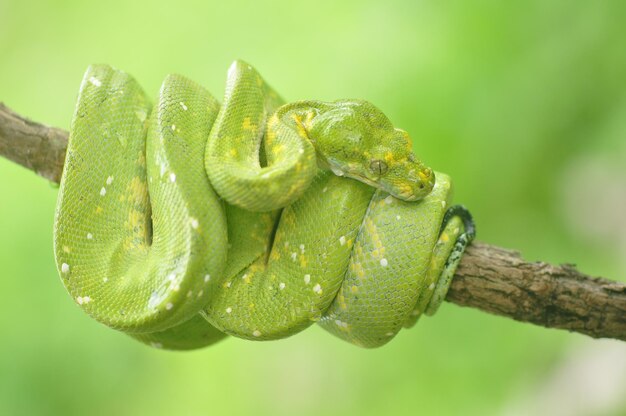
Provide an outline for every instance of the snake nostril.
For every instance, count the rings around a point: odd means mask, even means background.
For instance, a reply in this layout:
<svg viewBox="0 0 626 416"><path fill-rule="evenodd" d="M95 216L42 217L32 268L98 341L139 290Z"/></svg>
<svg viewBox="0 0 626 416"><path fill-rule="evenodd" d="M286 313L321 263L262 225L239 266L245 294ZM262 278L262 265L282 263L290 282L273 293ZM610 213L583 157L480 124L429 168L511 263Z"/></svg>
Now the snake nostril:
<svg viewBox="0 0 626 416"><path fill-rule="evenodd" d="M430 168L426 168L422 170L421 170L418 175L419 177L422 181L426 181L429 180L432 176L432 171Z"/></svg>

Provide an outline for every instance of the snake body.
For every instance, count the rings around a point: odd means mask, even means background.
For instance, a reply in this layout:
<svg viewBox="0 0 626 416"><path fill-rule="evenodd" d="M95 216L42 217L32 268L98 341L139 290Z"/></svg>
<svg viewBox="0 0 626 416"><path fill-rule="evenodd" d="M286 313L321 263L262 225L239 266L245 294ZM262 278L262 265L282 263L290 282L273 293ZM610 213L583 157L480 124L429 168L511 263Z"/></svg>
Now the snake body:
<svg viewBox="0 0 626 416"><path fill-rule="evenodd" d="M222 106L199 84L175 74L165 78L154 108L137 82L128 74L105 65L91 65L84 76L72 124L55 219L55 255L59 274L70 295L92 318L156 347L185 350L212 344L227 334L253 340L268 340L288 337L316 322L335 335L362 347L377 347L391 340L403 326L412 326L420 315L433 313L443 298L462 252L475 233L468 213L459 207L450 211L451 182L447 174L434 173L413 156L407 133L395 128L377 108L361 100L346 100L329 103L306 101L285 104L250 65L237 60L229 71L225 97Z"/></svg>

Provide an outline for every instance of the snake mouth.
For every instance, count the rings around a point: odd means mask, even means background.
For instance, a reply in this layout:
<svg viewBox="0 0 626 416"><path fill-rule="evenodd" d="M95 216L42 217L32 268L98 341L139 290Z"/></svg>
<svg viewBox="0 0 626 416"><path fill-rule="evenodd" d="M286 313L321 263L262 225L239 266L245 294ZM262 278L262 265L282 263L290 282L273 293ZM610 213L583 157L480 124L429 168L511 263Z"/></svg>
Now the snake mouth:
<svg viewBox="0 0 626 416"><path fill-rule="evenodd" d="M420 201L431 193L435 184L435 175L431 172L425 181L420 179L408 181L398 185L392 184L388 186L383 186L383 189L396 198L409 202L413 202Z"/></svg>
<svg viewBox="0 0 626 416"><path fill-rule="evenodd" d="M415 202L420 200L424 198L424 196L415 194L411 192L402 192L397 194L397 196L390 192L390 194L391 194L397 198L410 202Z"/></svg>
<svg viewBox="0 0 626 416"><path fill-rule="evenodd" d="M428 195L433 189L435 180L434 178L434 174L431 175L428 182L418 181L405 182L399 185L394 183L379 180L375 180L364 176L345 173L345 176L359 181L374 188L379 189L398 199L409 202L419 201Z"/></svg>
<svg viewBox="0 0 626 416"><path fill-rule="evenodd" d="M385 187L381 185L381 183L363 176L357 175L351 175L347 174L346 176L359 181L367 185L374 187L374 188L386 190Z"/></svg>
<svg viewBox="0 0 626 416"><path fill-rule="evenodd" d="M420 194L415 193L410 191L404 191L398 193L388 192L393 196L404 201L410 202L414 202L422 200L428 193Z"/></svg>

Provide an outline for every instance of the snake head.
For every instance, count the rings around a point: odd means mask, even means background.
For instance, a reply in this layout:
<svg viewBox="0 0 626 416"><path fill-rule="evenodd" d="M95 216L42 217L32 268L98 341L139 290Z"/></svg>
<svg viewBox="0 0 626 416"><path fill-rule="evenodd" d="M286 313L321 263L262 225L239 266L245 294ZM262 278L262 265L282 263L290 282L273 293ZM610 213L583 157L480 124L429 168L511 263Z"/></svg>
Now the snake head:
<svg viewBox="0 0 626 416"><path fill-rule="evenodd" d="M363 162L364 166L358 167L351 176L356 179L380 188L395 197L407 201L416 201L422 199L432 191L435 183L435 175L431 168L424 165L412 152L410 139L404 131L396 129L396 137L374 148Z"/></svg>
<svg viewBox="0 0 626 416"><path fill-rule="evenodd" d="M333 102L327 111L323 111L314 119L309 133L322 160L335 174L352 178L385 191L397 198L407 201L420 200L431 192L435 182L434 172L423 164L413 153L410 137L405 131L395 128L387 117L376 107L367 101L357 100Z"/></svg>

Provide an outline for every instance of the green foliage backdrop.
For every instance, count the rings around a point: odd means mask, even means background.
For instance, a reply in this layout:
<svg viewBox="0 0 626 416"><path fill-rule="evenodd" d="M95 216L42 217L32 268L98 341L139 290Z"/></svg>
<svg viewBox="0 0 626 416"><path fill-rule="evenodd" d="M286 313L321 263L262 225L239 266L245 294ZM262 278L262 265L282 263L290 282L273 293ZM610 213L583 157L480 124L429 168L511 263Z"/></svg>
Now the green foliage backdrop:
<svg viewBox="0 0 626 416"><path fill-rule="evenodd" d="M456 183L456 198L474 211L481 240L521 250L528 259L576 263L585 272L626 281L626 46L626 3L619 1L368 1L155 1L0 0L0 99L20 113L54 126L68 128L81 75L89 63L105 62L132 73L154 97L165 74L176 71L200 82L221 98L226 69L235 57L250 61L286 99L331 99L355 97L371 100L412 135L418 155L437 169L451 174ZM380 350L366 351L344 343L315 327L283 342L257 343L231 339L211 348L185 354L153 350L93 322L72 303L56 275L52 250L52 225L56 188L7 160L0 160L0 414L187 415L218 414L416 414L461 415L510 414L523 396L532 402L538 386L563 364L564 357L581 343L594 349L582 336L546 330L446 304L434 318L427 318ZM600 415L626 412L626 403L618 403Z"/></svg>

